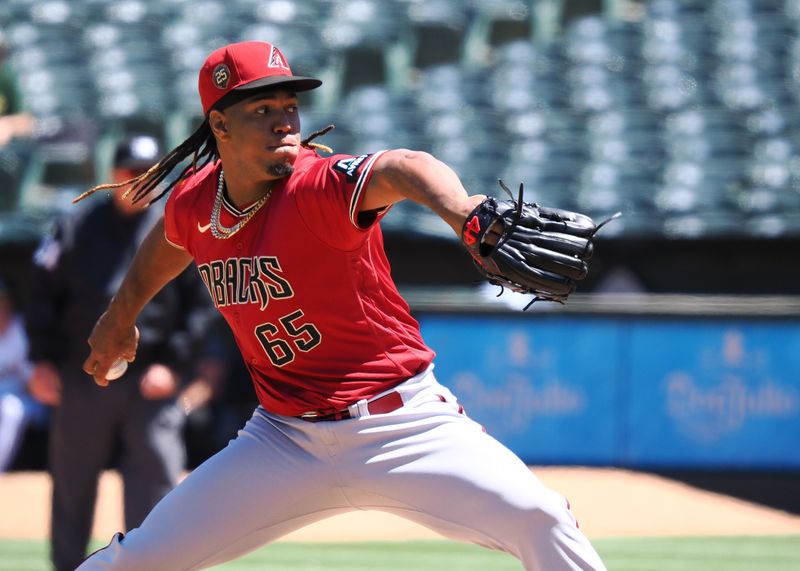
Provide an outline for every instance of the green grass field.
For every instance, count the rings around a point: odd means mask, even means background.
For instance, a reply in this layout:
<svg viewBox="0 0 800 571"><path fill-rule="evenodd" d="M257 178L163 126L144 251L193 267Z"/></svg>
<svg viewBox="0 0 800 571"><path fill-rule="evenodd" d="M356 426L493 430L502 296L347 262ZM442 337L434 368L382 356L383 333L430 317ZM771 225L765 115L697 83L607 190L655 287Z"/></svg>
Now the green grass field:
<svg viewBox="0 0 800 571"><path fill-rule="evenodd" d="M238 560L215 568L226 571L508 571L522 569L521 565L509 556L468 545L444 541L419 542L323 543L280 543L269 546ZM788 536L704 538L696 537L678 538L598 540L594 543L611 571L800 571L800 535ZM48 569L46 543L41 541L19 541L1 540L0 545L0 571L44 571Z"/></svg>

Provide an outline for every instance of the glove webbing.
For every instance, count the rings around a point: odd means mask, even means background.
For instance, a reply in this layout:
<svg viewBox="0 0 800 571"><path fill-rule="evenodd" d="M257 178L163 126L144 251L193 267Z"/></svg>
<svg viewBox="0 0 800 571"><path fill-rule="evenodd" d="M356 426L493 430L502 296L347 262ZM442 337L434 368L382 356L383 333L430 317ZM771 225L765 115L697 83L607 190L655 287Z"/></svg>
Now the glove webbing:
<svg viewBox="0 0 800 571"><path fill-rule="evenodd" d="M498 184L506 193L512 201L516 203L516 208L508 234L504 232L504 236L510 234L516 226L521 217L522 213L524 193L524 182L520 183L517 199L501 179L498 179ZM622 216L622 212L618 211L598 224L590 235L593 238L601 228L609 222ZM563 305L565 301L559 300L552 300L534 294L533 298L523 309L524 312L537 301L544 300L555 301ZM498 281L494 280L489 277L489 283L500 287L500 291L496 297L500 297L504 293L505 289L504 285ZM538 203L532 203L533 207L538 207ZM590 242L587 242L586 248L589 247ZM584 249L584 254L586 253L586 249Z"/></svg>

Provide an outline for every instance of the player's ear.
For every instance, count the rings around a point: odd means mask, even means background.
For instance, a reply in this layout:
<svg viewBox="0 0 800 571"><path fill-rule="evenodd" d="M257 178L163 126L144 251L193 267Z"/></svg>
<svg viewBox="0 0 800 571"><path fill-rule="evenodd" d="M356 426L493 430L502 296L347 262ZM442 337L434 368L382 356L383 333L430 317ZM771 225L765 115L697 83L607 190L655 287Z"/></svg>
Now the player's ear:
<svg viewBox="0 0 800 571"><path fill-rule="evenodd" d="M218 138L224 138L228 132L225 116L223 113L217 110L211 110L208 117L209 125L213 134Z"/></svg>

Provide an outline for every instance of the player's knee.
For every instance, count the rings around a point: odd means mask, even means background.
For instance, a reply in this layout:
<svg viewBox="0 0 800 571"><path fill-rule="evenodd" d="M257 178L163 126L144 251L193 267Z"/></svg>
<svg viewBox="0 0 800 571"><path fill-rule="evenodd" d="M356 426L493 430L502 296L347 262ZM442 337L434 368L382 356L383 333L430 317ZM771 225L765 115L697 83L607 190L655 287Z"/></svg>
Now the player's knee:
<svg viewBox="0 0 800 571"><path fill-rule="evenodd" d="M583 533L578 528L577 523L569 508L569 504L563 496L548 490L541 498L535 509L527 511L526 525L521 526L522 536L516 535L514 549L509 551L524 563L525 568L546 571L558 569L577 569L597 571L607 571L599 556Z"/></svg>
<svg viewBox="0 0 800 571"><path fill-rule="evenodd" d="M569 509L569 505L566 499L562 496L554 492L548 490L538 496L536 505L524 511L523 517L524 521L523 527L529 533L542 533L561 525L576 526L576 521Z"/></svg>

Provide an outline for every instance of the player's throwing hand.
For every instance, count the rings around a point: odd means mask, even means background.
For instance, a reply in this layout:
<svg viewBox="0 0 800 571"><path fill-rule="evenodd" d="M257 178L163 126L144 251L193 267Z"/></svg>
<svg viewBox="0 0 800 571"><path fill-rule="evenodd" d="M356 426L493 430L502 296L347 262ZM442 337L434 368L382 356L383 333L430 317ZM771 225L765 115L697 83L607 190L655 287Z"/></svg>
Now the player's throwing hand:
<svg viewBox="0 0 800 571"><path fill-rule="evenodd" d="M97 385L104 387L109 384L108 373L117 358L122 358L129 362L134 362L139 339L139 330L135 325L125 326L120 326L106 310L97 322L88 340L91 352L83 364L83 370L92 377Z"/></svg>

